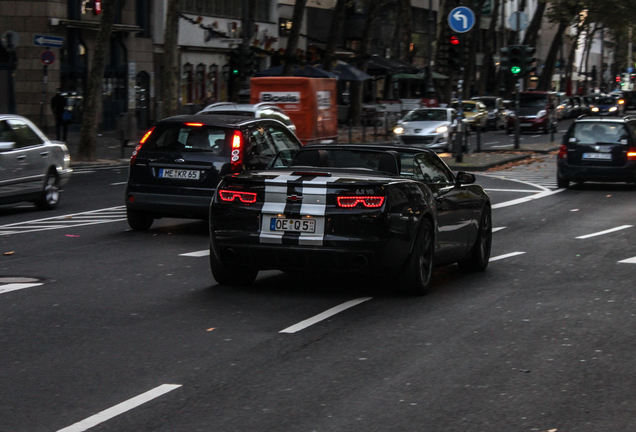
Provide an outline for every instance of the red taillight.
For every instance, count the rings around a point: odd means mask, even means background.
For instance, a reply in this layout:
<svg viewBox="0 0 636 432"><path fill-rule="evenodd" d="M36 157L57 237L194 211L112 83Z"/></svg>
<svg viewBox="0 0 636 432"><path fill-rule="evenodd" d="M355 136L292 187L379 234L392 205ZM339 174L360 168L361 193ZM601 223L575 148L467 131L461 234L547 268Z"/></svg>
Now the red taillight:
<svg viewBox="0 0 636 432"><path fill-rule="evenodd" d="M231 172L238 172L242 171L243 167L243 137L240 131L236 131L232 137L231 146Z"/></svg>
<svg viewBox="0 0 636 432"><path fill-rule="evenodd" d="M565 145L561 145L559 149L558 155L558 159L567 159L567 146Z"/></svg>
<svg viewBox="0 0 636 432"><path fill-rule="evenodd" d="M367 208L377 208L382 206L384 202L385 196L337 196L337 202L339 207L347 208L351 208L355 207L360 204Z"/></svg>
<svg viewBox="0 0 636 432"><path fill-rule="evenodd" d="M227 190L219 190L219 196L222 201L230 202L235 200L237 198L243 203L252 203L256 202L257 194L252 192L247 192Z"/></svg>
<svg viewBox="0 0 636 432"><path fill-rule="evenodd" d="M205 125L202 123L185 123L186 126L195 127L201 127Z"/></svg>
<svg viewBox="0 0 636 432"><path fill-rule="evenodd" d="M146 142L151 135L155 128L154 126L144 134L139 143L135 148L132 153L130 164L132 165L135 163L136 157L139 151Z"/></svg>
<svg viewBox="0 0 636 432"><path fill-rule="evenodd" d="M627 160L631 161L635 161L636 159L636 147L632 146L633 147L630 147L627 153Z"/></svg>

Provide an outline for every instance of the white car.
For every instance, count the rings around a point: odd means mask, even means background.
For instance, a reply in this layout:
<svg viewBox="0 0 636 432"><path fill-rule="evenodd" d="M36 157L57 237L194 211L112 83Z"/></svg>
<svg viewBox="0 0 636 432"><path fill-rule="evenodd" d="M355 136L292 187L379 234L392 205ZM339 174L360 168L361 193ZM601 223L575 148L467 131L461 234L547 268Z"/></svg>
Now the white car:
<svg viewBox="0 0 636 432"><path fill-rule="evenodd" d="M277 106L269 103L245 104L238 104L231 102L219 102L207 106L202 110L197 113L197 115L215 114L226 115L233 115L273 119L281 121L284 124L295 134L297 129L289 116Z"/></svg>
<svg viewBox="0 0 636 432"><path fill-rule="evenodd" d="M0 173L0 204L5 204L26 201L32 201L41 209L46 210L55 208L58 204L62 188L68 183L72 170L70 166L70 157L67 146L62 142L52 141L29 120L21 116L9 114L0 115Z"/></svg>
<svg viewBox="0 0 636 432"><path fill-rule="evenodd" d="M457 114L455 109L447 108L419 108L409 112L401 119L393 130L395 143L410 146L416 146L434 150L447 151L451 151L452 147L452 138L456 125L456 120Z"/></svg>

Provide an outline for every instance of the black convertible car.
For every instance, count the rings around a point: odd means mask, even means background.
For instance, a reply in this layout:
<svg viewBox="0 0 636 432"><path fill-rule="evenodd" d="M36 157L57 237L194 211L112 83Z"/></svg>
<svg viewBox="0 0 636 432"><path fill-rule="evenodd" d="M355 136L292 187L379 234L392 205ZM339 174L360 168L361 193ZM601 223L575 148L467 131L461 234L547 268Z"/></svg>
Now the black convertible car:
<svg viewBox="0 0 636 432"><path fill-rule="evenodd" d="M212 273L217 282L230 285L251 284L260 270L275 269L286 271L310 270L329 271L353 271L398 277L401 291L421 295L427 291L434 265L457 263L468 269L484 271L489 263L492 233L490 200L472 174L460 172L455 175L433 151L393 146L359 145L306 146L299 150L283 150L272 161L267 170L245 172L226 176L219 184L211 204L210 223L211 242L210 261Z"/></svg>

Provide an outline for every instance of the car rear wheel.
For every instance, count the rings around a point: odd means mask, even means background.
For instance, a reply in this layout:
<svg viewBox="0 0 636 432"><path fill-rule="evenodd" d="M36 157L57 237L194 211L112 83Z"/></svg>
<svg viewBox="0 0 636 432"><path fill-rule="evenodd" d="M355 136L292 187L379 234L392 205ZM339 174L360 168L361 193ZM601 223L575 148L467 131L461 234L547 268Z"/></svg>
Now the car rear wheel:
<svg viewBox="0 0 636 432"><path fill-rule="evenodd" d="M251 285L257 277L258 271L249 267L241 266L242 267L236 266L226 265L219 261L214 252L210 248L210 266L213 277L219 284L235 286L240 285Z"/></svg>
<svg viewBox="0 0 636 432"><path fill-rule="evenodd" d="M154 222L154 218L146 213L129 209L127 209L127 220L129 225L132 230L139 231L148 231Z"/></svg>
<svg viewBox="0 0 636 432"><path fill-rule="evenodd" d="M569 183L570 183L568 180L564 179L559 171L557 171L557 187L561 189L565 189L569 187Z"/></svg>
<svg viewBox="0 0 636 432"><path fill-rule="evenodd" d="M50 171L47 175L44 183L44 187L41 194L41 198L36 201L36 205L39 209L44 210L51 210L56 208L58 204L60 191L59 186L59 179L56 173Z"/></svg>
<svg viewBox="0 0 636 432"><path fill-rule="evenodd" d="M474 271L485 271L488 265L491 251L492 239L492 219L490 206L483 210L479 227L479 231L475 242L467 259L459 262L458 265L465 270Z"/></svg>
<svg viewBox="0 0 636 432"><path fill-rule="evenodd" d="M423 295L428 292L433 269L434 251L434 240L432 222L428 219L424 219L421 224L414 247L403 274L403 280L404 292L411 295Z"/></svg>

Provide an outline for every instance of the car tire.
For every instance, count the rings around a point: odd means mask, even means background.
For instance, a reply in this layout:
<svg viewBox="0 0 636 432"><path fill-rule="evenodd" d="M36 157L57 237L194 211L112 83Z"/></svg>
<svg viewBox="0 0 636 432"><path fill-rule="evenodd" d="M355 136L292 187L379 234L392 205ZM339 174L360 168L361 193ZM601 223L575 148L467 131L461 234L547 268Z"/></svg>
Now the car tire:
<svg viewBox="0 0 636 432"><path fill-rule="evenodd" d="M36 201L36 206L41 210L51 210L56 208L58 204L59 200L60 189L59 184L59 179L56 173L52 170L47 173L44 183L43 189L41 193L41 198Z"/></svg>
<svg viewBox="0 0 636 432"><path fill-rule="evenodd" d="M408 260L402 276L403 292L410 295L423 295L428 292L433 269L434 251L434 235L433 226L430 220L425 218L422 222L419 228L412 252Z"/></svg>
<svg viewBox="0 0 636 432"><path fill-rule="evenodd" d="M491 209L488 205L482 213L480 220L477 237L468 257L464 260L458 262L459 267L465 270L478 272L481 271L485 271L488 265L490 257L492 244L492 214Z"/></svg>
<svg viewBox="0 0 636 432"><path fill-rule="evenodd" d="M219 261L212 249L210 249L210 265L212 276L218 284L231 286L250 285L254 282L258 274L258 270L243 266L240 267L236 266L228 266Z"/></svg>
<svg viewBox="0 0 636 432"><path fill-rule="evenodd" d="M562 177L561 173L558 170L557 173L557 187L560 189L566 189L568 188L570 183L569 180L566 179Z"/></svg>
<svg viewBox="0 0 636 432"><path fill-rule="evenodd" d="M155 219L147 213L129 209L127 209L127 220L129 225L132 230L137 231L145 231L149 230L152 225Z"/></svg>

